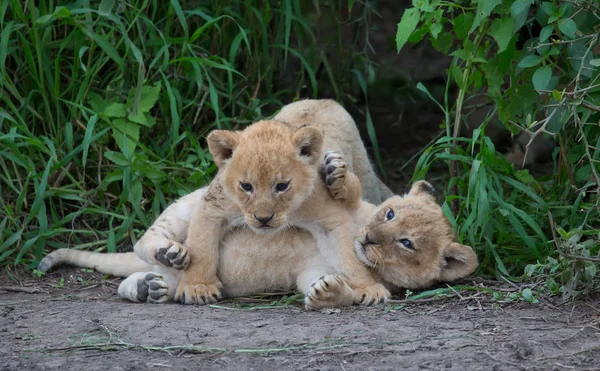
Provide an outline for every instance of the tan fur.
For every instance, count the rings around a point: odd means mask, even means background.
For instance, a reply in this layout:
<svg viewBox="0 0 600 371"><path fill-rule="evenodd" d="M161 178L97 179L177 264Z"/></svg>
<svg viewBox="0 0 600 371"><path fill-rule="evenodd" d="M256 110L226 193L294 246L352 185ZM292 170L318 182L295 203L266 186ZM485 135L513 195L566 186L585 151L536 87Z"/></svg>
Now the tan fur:
<svg viewBox="0 0 600 371"><path fill-rule="evenodd" d="M381 244L365 246L366 264L372 267L371 274L392 290L399 288L423 288L439 281L449 281L468 276L478 266L475 255L470 247L456 243L447 222L432 197L423 192L423 183L417 181L408 195L392 197L378 207L364 201L355 215L357 224L365 226L356 239L357 250L362 249L366 232L376 233L370 237ZM217 274L223 285L224 295L230 297L282 290L298 290L306 295L306 306L310 309L344 306L360 300L359 293L353 292L320 253L315 240L309 232L302 230L285 230L275 235L259 235L247 229L236 228L227 232L221 242ZM182 272L159 265L148 265L132 253L104 254L66 249L53 251L41 261L39 269L45 272L60 264L70 264L92 268L104 273L130 277L119 286L119 295L133 301L164 302L173 300ZM162 225L178 216L180 222L187 226L190 220L185 216L205 194L206 189L200 189L170 205L153 225ZM144 281L149 272L153 272L166 283L167 290L163 296L153 300L149 297L141 301L138 295L139 283ZM164 232L148 231L138 243L159 244L165 237ZM415 252L408 252L396 243L398 237L411 237L415 244ZM386 225L381 215L390 208L404 211ZM185 228L178 228L184 234L168 236L177 240L185 240Z"/></svg>
<svg viewBox="0 0 600 371"><path fill-rule="evenodd" d="M394 286L413 289L427 287L438 281L452 281L469 275L477 268L477 258L471 247L457 243L451 226L431 192L431 184L422 181L415 183L407 195L391 197L373 210L370 221L362 230L355 243L356 254L361 261L372 268L373 272L385 282ZM402 244L402 240L408 240L413 248L408 248ZM391 209L394 215L389 221L386 216Z"/></svg>
<svg viewBox="0 0 600 371"><path fill-rule="evenodd" d="M190 223L186 245L191 261L177 289L175 299L187 303L203 303L214 302L219 298L221 285L216 272L219 254L219 242L225 229L238 225L250 227L256 233L275 233L286 227L302 227L311 231L318 241L319 247L332 257L330 261L355 289L368 301L387 300L389 293L381 284L377 283L356 257L353 250L352 219L343 204L332 199L327 188L317 177L318 163L322 154L323 133L319 128L332 124L318 121L317 115L312 115L308 122L295 122L263 121L251 125L241 132L213 131L206 139L220 171L212 182L202 203L194 213ZM279 191L278 186L282 184L288 188Z"/></svg>

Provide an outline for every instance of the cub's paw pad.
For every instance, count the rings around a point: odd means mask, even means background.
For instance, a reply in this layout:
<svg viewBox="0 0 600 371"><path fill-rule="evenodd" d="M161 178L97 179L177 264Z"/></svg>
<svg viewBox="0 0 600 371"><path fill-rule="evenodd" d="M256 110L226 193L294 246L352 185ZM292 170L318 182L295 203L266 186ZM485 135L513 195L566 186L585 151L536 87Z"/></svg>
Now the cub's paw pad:
<svg viewBox="0 0 600 371"><path fill-rule="evenodd" d="M321 175L335 198L345 185L346 176L348 169L348 167L342 156L336 152L330 151L325 155L325 159L321 169Z"/></svg>
<svg viewBox="0 0 600 371"><path fill-rule="evenodd" d="M139 302L156 303L163 303L169 300L168 291L168 286L161 275L152 273L147 273L145 277L138 280L137 285L137 298Z"/></svg>
<svg viewBox="0 0 600 371"><path fill-rule="evenodd" d="M337 301L343 293L346 285L341 277L334 275L321 276L317 281L312 284L310 289L305 297L305 306L309 309L317 309L335 306Z"/></svg>
<svg viewBox="0 0 600 371"><path fill-rule="evenodd" d="M382 303L386 303L391 295L389 291L381 284L377 284L363 288L357 288L354 290L355 294L355 303L363 305L376 305Z"/></svg>
<svg viewBox="0 0 600 371"><path fill-rule="evenodd" d="M222 297L220 291L220 284L186 284L182 282L179 285L174 299L184 304L211 304L216 302Z"/></svg>
<svg viewBox="0 0 600 371"><path fill-rule="evenodd" d="M178 270L182 270L186 269L190 262L190 258L185 247L181 244L176 242L171 242L171 245L157 249L156 254L156 260L162 264L167 267L171 267Z"/></svg>

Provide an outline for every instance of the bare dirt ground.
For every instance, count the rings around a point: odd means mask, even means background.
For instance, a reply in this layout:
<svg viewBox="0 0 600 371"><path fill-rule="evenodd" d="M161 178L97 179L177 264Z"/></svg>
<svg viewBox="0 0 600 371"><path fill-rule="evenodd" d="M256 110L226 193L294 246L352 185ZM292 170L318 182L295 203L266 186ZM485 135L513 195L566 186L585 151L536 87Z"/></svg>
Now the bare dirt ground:
<svg viewBox="0 0 600 371"><path fill-rule="evenodd" d="M10 279L5 272L0 275L0 370L38 369L43 370L161 370L166 369L189 370L263 370L278 369L333 370L459 369L463 370L600 369L600 298L596 297L561 304L556 301L541 300L539 304L495 302L488 296L471 292L448 299L432 298L402 306L400 301L386 306L310 312L280 296L245 302L225 302L213 307L136 304L120 300L115 293L120 279L104 279L100 274L83 272L78 269L62 269L39 280L25 279L19 282ZM498 292L512 289L494 286Z"/></svg>

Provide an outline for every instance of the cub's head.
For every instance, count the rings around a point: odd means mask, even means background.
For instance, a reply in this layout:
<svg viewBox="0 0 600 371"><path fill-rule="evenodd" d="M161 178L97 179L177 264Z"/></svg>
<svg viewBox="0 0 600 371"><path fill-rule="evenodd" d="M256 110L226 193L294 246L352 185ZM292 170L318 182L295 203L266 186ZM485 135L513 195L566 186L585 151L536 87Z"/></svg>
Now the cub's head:
<svg viewBox="0 0 600 371"><path fill-rule="evenodd" d="M395 196L388 199L379 206L355 242L355 248L358 258L365 264L380 274L383 280L399 287L412 289L428 287L437 282L444 281L452 281L470 275L478 265L476 256L471 247L456 243L452 227L435 200L435 190L432 185L424 181L414 183L409 193L403 196Z"/></svg>
<svg viewBox="0 0 600 371"><path fill-rule="evenodd" d="M312 192L317 173L323 139L322 131L309 127L295 129L276 121L261 121L248 126L244 131L232 131L216 130L210 133L207 138L209 149L219 169L220 182L226 195L240 207L244 214L244 223L257 232L265 233L277 231L288 224L288 217Z"/></svg>

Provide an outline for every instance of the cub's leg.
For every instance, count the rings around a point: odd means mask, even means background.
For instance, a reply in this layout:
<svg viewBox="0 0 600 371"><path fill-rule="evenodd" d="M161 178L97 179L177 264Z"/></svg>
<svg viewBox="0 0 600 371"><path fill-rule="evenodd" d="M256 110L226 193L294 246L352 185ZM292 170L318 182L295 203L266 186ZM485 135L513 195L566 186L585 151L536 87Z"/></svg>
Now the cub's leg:
<svg viewBox="0 0 600 371"><path fill-rule="evenodd" d="M312 310L324 308L330 308L353 305L354 301L354 295L353 291L343 279L335 273L335 270L327 263L323 257L319 254L310 260L304 270L297 277L297 289L305 294L305 307Z"/></svg>
<svg viewBox="0 0 600 371"><path fill-rule="evenodd" d="M138 257L149 264L156 265L162 265L179 270L183 270L189 265L190 257L182 244L186 239L189 225L193 212L201 202L206 192L206 188L202 188L191 193L181 198L168 207L157 219L149 229L134 246L134 250Z"/></svg>
<svg viewBox="0 0 600 371"><path fill-rule="evenodd" d="M217 276L217 268L219 260L219 248L223 225L227 220L219 216L223 211L206 203L195 210L190 222L186 244L188 255L191 259L189 267L183 271L182 279L177 288L174 300L187 304L206 304L213 303L220 299L222 284Z"/></svg>
<svg viewBox="0 0 600 371"><path fill-rule="evenodd" d="M165 303L173 300L175 292L179 279L178 275L170 273L165 270L161 272L138 272L131 275L120 284L118 290L119 296L134 302L161 303Z"/></svg>
<svg viewBox="0 0 600 371"><path fill-rule="evenodd" d="M332 151L328 151L324 157L324 160L320 168L320 173L331 195L334 199L343 201L347 209L351 210L359 207L361 202L362 189L360 181L356 175L349 169L347 164L339 153Z"/></svg>
<svg viewBox="0 0 600 371"><path fill-rule="evenodd" d="M337 249L338 267L340 271L354 290L354 300L356 304L370 305L387 302L391 294L381 283L377 282L367 267L359 261L355 254L353 246L354 240L352 230L353 223L348 220L340 224L331 230L330 234L332 238L329 249Z"/></svg>

